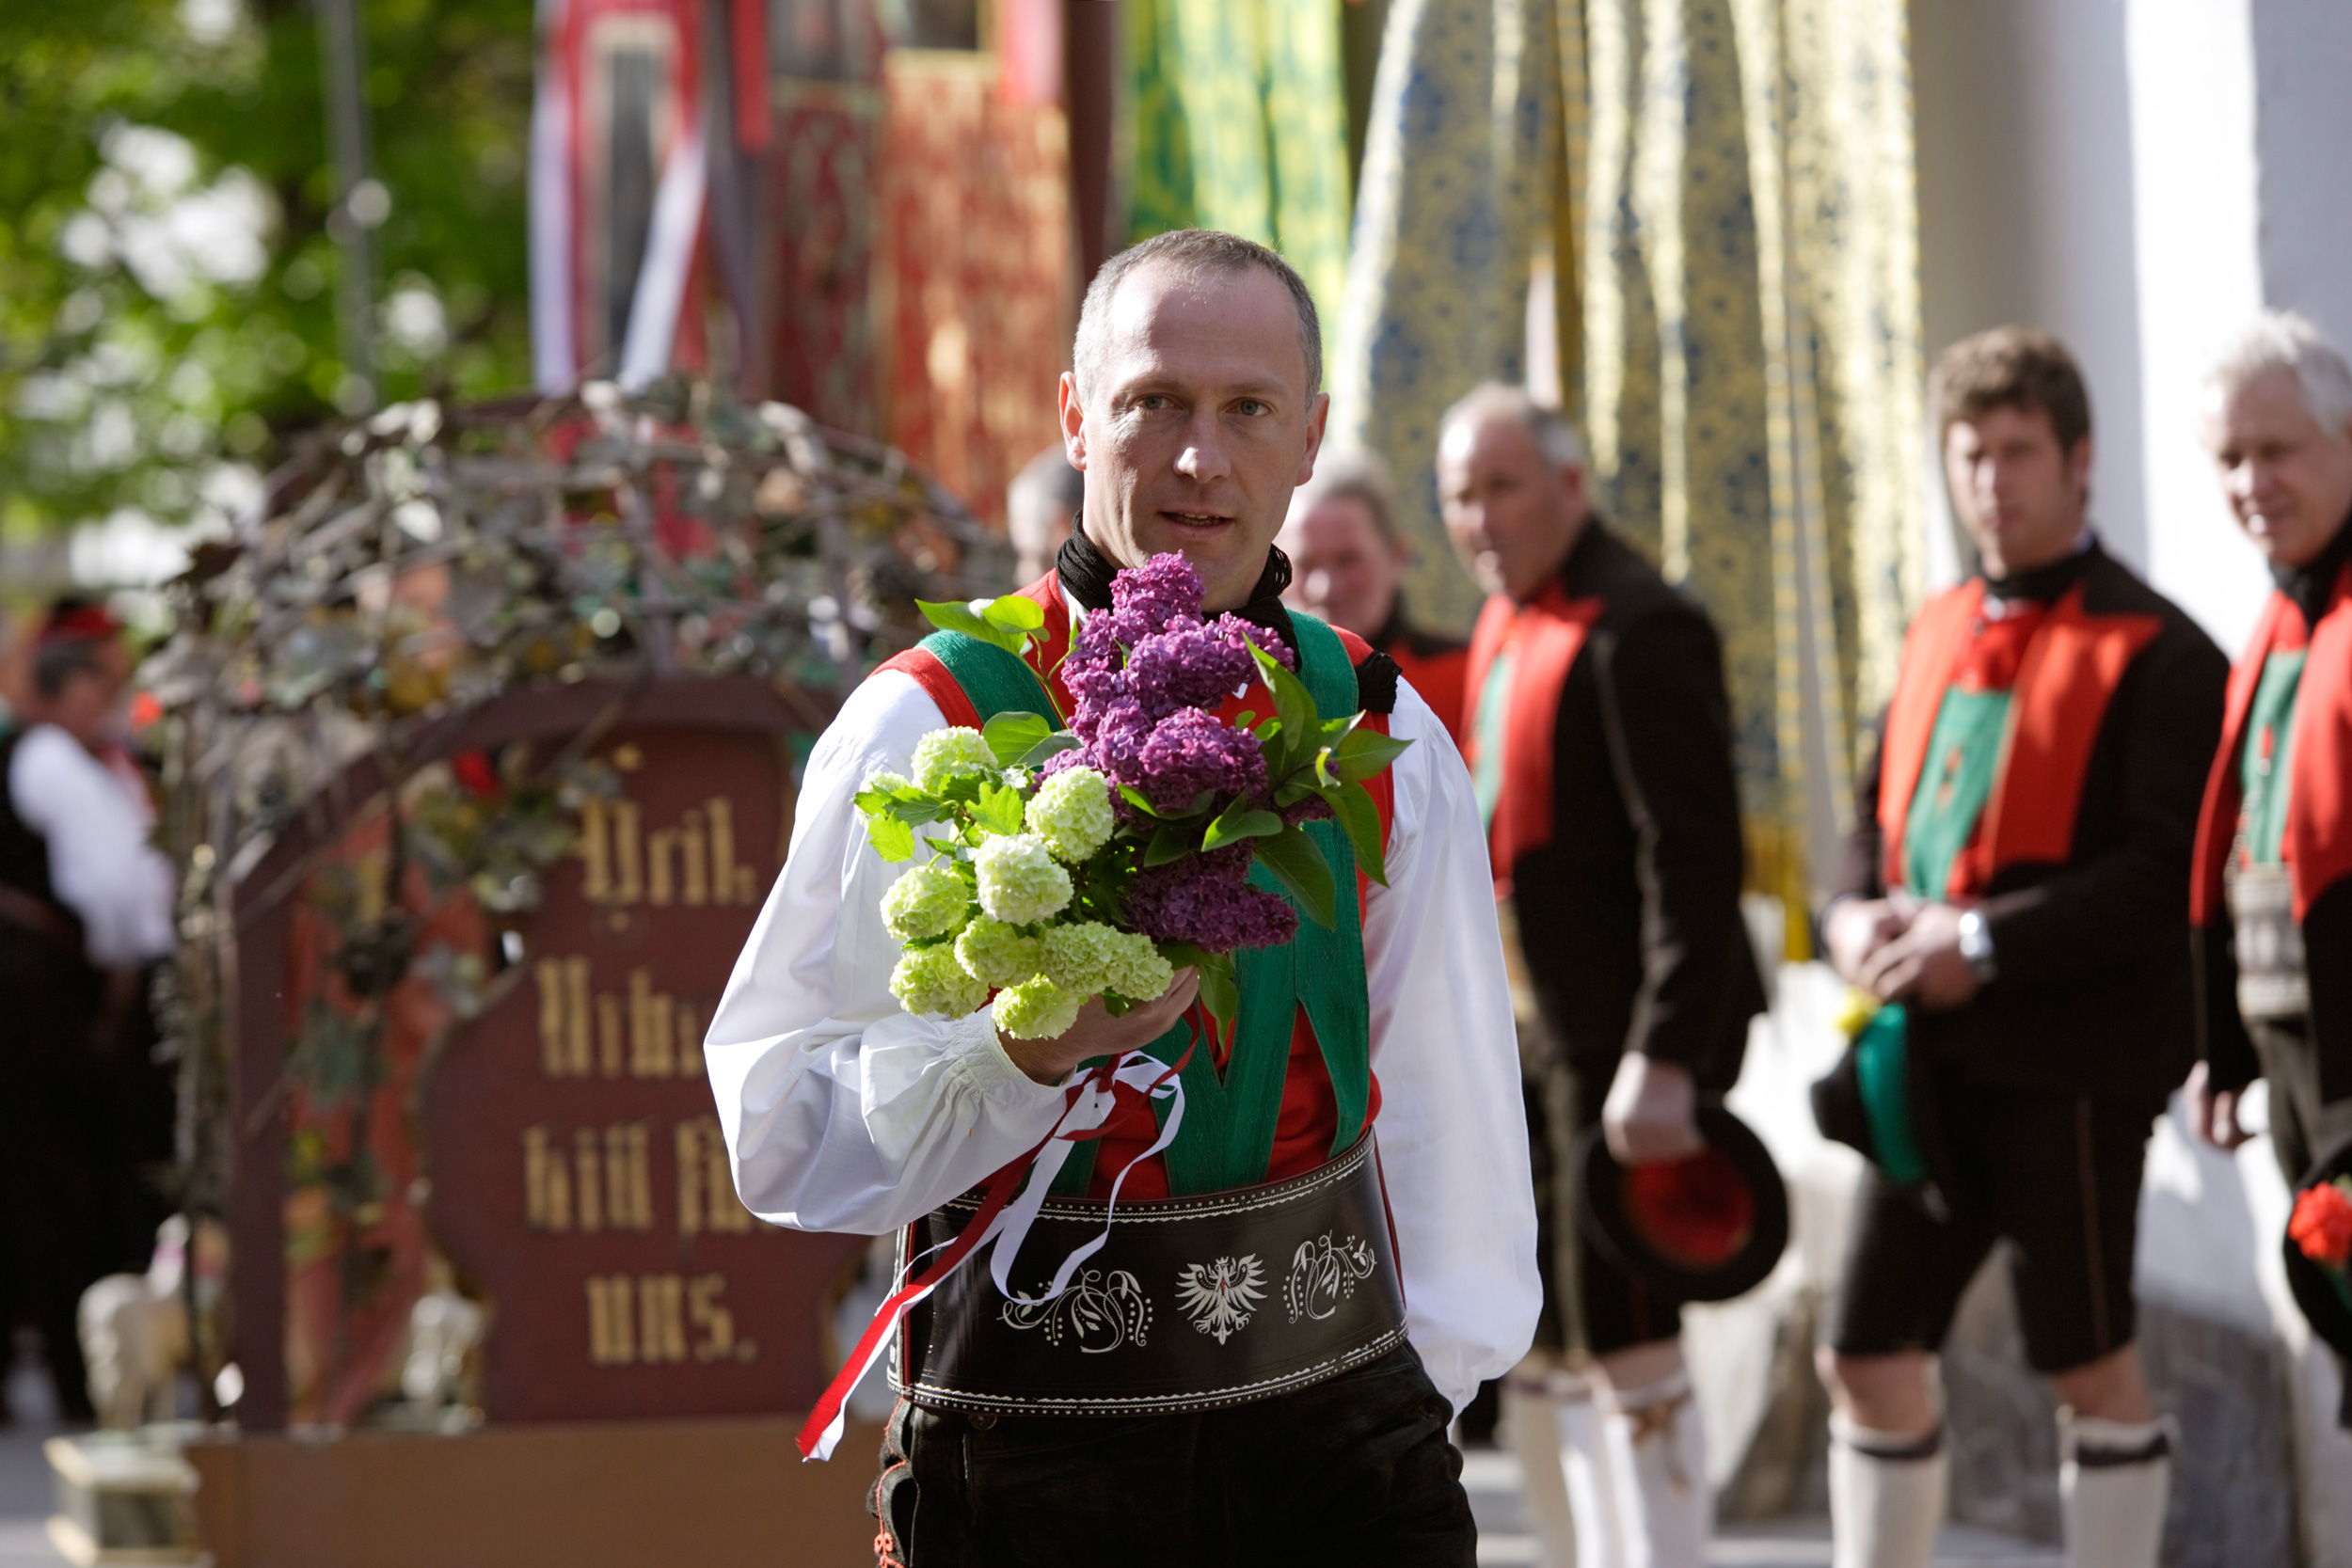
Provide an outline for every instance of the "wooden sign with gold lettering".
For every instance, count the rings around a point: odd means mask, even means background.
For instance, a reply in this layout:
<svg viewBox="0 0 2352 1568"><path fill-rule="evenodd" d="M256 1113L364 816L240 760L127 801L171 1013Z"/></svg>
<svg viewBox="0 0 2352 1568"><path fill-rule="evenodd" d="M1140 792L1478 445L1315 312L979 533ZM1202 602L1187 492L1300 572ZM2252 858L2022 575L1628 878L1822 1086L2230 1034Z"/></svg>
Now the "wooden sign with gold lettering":
<svg viewBox="0 0 2352 1568"><path fill-rule="evenodd" d="M245 1431L359 1420L396 1383L409 1309L443 1255L490 1315L478 1397L491 1421L784 1413L807 1409L828 1378L818 1315L829 1290L866 1246L864 1238L789 1233L757 1222L737 1200L701 1054L703 1032L778 868L789 832L792 736L820 730L828 715L813 698L745 677L657 676L633 683L596 680L510 692L408 737L410 766L518 746L543 760L586 737L619 786L582 813L575 851L544 877L545 896L507 946L462 887L432 899L413 863L407 876L418 955L386 997L381 1090L371 1097L365 1154L348 1148L351 1097L324 1119L290 1070L353 1032L312 1004L327 972L310 899L330 872L382 902L386 775L378 757L363 755L234 871L230 1080L233 1354L246 1379L236 1416ZM485 1010L462 1024L425 972L462 955L489 979ZM342 1209L320 1168L339 1160L369 1176L365 1205Z"/></svg>
<svg viewBox="0 0 2352 1568"><path fill-rule="evenodd" d="M618 726L593 752L614 769L622 793L583 809L577 852L551 876L544 903L528 927L520 974L500 1001L453 1038L433 1070L422 1102L431 1184L427 1221L463 1279L491 1304L481 1399L491 1420L733 1414L806 1409L826 1381L817 1321L827 1285L865 1246L861 1238L794 1234L756 1221L738 1200L700 1053L702 1034L781 860L788 826L790 758L779 736L745 728Z"/></svg>

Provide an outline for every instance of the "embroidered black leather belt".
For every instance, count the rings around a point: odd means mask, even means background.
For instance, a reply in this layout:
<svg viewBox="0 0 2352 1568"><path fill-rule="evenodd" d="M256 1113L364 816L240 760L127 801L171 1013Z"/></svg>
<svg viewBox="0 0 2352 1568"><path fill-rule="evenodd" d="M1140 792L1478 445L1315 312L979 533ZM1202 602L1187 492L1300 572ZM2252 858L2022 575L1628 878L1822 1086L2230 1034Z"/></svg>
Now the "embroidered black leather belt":
<svg viewBox="0 0 2352 1568"><path fill-rule="evenodd" d="M1106 1244L1084 1263L1061 1296L1031 1306L1006 1299L993 1285L984 1252L908 1315L892 1361L891 1386L925 1406L996 1414L1129 1415L1201 1410L1244 1403L1319 1382L1392 1351L1405 1341L1405 1313L1378 1164L1369 1132L1343 1155L1301 1178L1205 1196L1120 1204ZM1029 1234L1011 1282L1016 1292L1040 1297L1062 1258L1103 1231L1103 1203L1049 1198ZM959 1234L978 1210L975 1197L950 1203L902 1233L900 1246L930 1247Z"/></svg>

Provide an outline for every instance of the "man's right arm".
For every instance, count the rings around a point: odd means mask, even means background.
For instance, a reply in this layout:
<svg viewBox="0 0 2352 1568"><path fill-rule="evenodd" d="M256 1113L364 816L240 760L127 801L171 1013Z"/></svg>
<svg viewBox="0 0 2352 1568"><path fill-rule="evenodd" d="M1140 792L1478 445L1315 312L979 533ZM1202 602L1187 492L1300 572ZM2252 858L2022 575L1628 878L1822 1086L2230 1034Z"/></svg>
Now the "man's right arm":
<svg viewBox="0 0 2352 1568"><path fill-rule="evenodd" d="M854 691L810 757L799 796L787 861L736 965L704 1047L741 1199L757 1215L799 1228L882 1233L930 1212L1026 1152L1049 1132L1066 1104L1062 1090L1033 1082L1005 1054L987 1011L956 1021L906 1014L887 988L900 947L881 920L881 895L910 864L884 863L870 847L851 798L874 771L910 772L914 743L946 721L911 677L883 672Z"/></svg>

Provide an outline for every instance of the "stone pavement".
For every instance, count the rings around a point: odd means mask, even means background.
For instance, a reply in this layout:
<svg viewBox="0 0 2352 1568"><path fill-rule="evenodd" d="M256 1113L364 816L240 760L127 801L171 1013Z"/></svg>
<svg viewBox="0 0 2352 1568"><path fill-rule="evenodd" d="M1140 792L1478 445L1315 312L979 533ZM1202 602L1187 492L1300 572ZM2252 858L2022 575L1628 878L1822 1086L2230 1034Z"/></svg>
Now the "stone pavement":
<svg viewBox="0 0 2352 1568"><path fill-rule="evenodd" d="M1466 1453L1463 1479L1481 1529L1478 1561L1485 1568L1544 1568L1538 1546L1524 1519L1519 1499L1520 1474L1518 1460L1508 1452L1480 1449ZM1830 1568L1831 1551L1827 1521L1820 1518L1729 1525L1720 1529L1709 1553L1710 1568ZM2011 1568L2062 1568L2062 1557L2053 1548L2023 1543L1955 1525L1947 1527L1939 1544L1935 1568L1964 1568L1997 1563Z"/></svg>

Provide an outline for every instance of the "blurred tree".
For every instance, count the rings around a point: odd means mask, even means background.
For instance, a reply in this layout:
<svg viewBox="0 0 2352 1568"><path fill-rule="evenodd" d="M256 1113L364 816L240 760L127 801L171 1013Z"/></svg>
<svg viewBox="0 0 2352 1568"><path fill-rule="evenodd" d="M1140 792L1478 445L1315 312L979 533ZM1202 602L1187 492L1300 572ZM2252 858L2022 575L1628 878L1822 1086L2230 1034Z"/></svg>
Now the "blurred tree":
<svg viewBox="0 0 2352 1568"><path fill-rule="evenodd" d="M6 0L0 10L0 537L21 540L130 509L166 526L219 516L250 491L287 432L334 412L351 397L333 307L339 254L326 229L336 193L323 106L316 12L308 0ZM532 81L532 0L363 0L373 174L389 196L374 240L379 290L375 354L384 402L428 393L469 398L530 384L525 184Z"/></svg>

